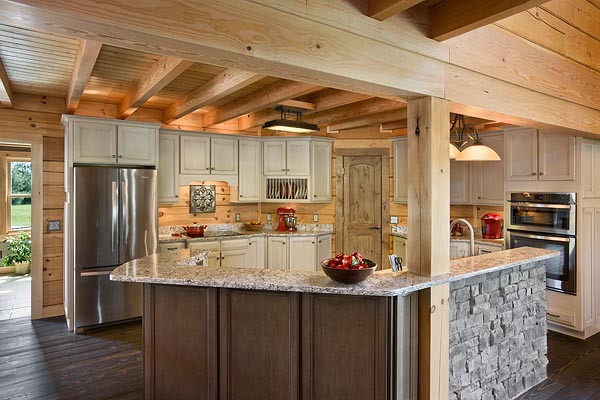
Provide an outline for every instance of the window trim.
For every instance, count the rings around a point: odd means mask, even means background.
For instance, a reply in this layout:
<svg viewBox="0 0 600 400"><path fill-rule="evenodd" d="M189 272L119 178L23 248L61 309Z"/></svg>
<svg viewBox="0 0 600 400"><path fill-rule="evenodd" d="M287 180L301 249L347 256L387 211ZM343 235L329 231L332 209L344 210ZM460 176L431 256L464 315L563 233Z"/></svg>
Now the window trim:
<svg viewBox="0 0 600 400"><path fill-rule="evenodd" d="M32 198L32 194L12 194L11 191L12 178L10 166L10 162L27 162L32 163L32 159L30 153L12 152L7 152L0 155L0 174L4 178L5 184L3 188L3 201L6 206L6 212L2 221L4 226L0 226L2 233L6 234L10 234L22 232L27 232L31 231L31 226L20 229L12 229L11 212L13 198ZM33 179L33 168L32 170L32 181Z"/></svg>

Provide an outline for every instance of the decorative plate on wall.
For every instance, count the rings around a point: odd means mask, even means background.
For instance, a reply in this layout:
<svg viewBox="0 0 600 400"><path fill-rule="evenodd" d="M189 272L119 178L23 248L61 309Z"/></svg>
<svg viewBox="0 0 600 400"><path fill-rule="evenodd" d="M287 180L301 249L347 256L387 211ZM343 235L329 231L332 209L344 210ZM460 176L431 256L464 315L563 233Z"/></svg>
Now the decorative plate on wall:
<svg viewBox="0 0 600 400"><path fill-rule="evenodd" d="M216 190L215 185L190 185L190 213L203 213L214 212L216 208Z"/></svg>

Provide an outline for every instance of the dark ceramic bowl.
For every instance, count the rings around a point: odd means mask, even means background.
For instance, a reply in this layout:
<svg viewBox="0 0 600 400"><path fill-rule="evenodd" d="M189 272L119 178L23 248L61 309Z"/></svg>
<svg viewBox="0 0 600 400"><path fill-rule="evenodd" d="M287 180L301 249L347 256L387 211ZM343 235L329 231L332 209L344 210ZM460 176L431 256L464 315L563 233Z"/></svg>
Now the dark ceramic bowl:
<svg viewBox="0 0 600 400"><path fill-rule="evenodd" d="M377 267L377 264L372 261L367 259L362 260L370 267L366 269L345 269L331 268L326 265L330 259L326 259L321 262L321 266L326 275L333 280L340 283L351 284L355 284L363 281L373 274Z"/></svg>

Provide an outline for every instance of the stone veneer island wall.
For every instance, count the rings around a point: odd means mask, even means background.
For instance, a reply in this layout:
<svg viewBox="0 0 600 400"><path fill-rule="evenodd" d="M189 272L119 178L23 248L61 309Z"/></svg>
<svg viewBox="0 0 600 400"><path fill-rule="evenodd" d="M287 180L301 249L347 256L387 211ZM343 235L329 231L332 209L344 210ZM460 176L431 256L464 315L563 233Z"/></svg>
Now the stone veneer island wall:
<svg viewBox="0 0 600 400"><path fill-rule="evenodd" d="M512 268L451 282L450 287L450 399L513 399L547 378L547 367L546 276L545 261L537 261Z"/></svg>

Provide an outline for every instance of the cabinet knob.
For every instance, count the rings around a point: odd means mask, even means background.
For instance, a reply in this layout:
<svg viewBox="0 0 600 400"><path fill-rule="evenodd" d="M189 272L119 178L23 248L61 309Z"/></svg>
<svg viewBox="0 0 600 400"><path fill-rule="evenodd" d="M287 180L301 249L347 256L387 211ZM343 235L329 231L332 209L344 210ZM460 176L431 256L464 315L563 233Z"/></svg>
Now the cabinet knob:
<svg viewBox="0 0 600 400"><path fill-rule="evenodd" d="M315 244L314 240L313 242L312 240L311 244Z"/></svg>
<svg viewBox="0 0 600 400"><path fill-rule="evenodd" d="M281 243L284 245L287 243L283 242Z"/></svg>
<svg viewBox="0 0 600 400"><path fill-rule="evenodd" d="M206 167L206 170L210 170L210 167Z"/></svg>
<svg viewBox="0 0 600 400"><path fill-rule="evenodd" d="M534 172L532 172L531 175L534 176L537 174Z"/></svg>
<svg viewBox="0 0 600 400"><path fill-rule="evenodd" d="M221 260L224 260L225 258L226 257L221 257Z"/></svg>
<svg viewBox="0 0 600 400"><path fill-rule="evenodd" d="M319 239L319 243L322 243L321 239L320 241Z"/></svg>
<svg viewBox="0 0 600 400"><path fill-rule="evenodd" d="M111 157L114 158L116 158L116 155L113 154Z"/></svg>
<svg viewBox="0 0 600 400"><path fill-rule="evenodd" d="M240 198L243 197L244 197L244 196L240 194L239 196Z"/></svg>
<svg viewBox="0 0 600 400"><path fill-rule="evenodd" d="M481 196L476 197L479 199L481 199Z"/></svg>
<svg viewBox="0 0 600 400"><path fill-rule="evenodd" d="M544 172L539 172L539 175L542 176L544 175Z"/></svg>
<svg viewBox="0 0 600 400"><path fill-rule="evenodd" d="M124 157L121 155L119 155L119 158L122 159Z"/></svg>
<svg viewBox="0 0 600 400"><path fill-rule="evenodd" d="M316 198L318 196L316 194L312 196Z"/></svg>
<svg viewBox="0 0 600 400"><path fill-rule="evenodd" d="M282 171L286 171L286 169L282 169Z"/></svg>
<svg viewBox="0 0 600 400"><path fill-rule="evenodd" d="M253 244L250 242L249 245L250 246Z"/></svg>
<svg viewBox="0 0 600 400"><path fill-rule="evenodd" d="M179 195L175 195L175 198L179 198Z"/></svg>

